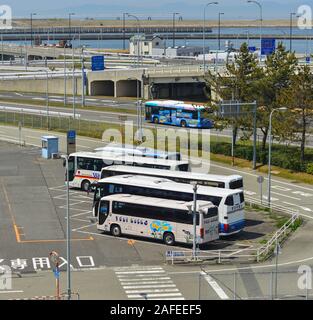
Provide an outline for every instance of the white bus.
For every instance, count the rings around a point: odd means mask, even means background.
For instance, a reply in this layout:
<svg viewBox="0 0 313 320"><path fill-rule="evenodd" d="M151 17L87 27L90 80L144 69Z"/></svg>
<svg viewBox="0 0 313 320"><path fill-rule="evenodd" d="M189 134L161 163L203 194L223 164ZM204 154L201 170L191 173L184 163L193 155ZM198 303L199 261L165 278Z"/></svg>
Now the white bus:
<svg viewBox="0 0 313 320"><path fill-rule="evenodd" d="M110 143L110 144L104 147L100 147L95 149L94 151L97 152L109 152L113 154L119 154L129 156L137 156L144 157L161 159L170 160L175 160L179 161L182 160L182 155L178 152L165 152L161 151L151 148L130 145L128 144L124 145L116 143Z"/></svg>
<svg viewBox="0 0 313 320"><path fill-rule="evenodd" d="M243 177L239 175L219 175L189 172L170 171L161 169L145 168L141 168L119 165L104 167L101 172L101 179L112 176L129 174L134 175L142 175L155 177L162 178L166 178L179 183L186 183L190 184L191 181L195 181L200 185L222 188L231 189L243 189Z"/></svg>
<svg viewBox="0 0 313 320"><path fill-rule="evenodd" d="M163 240L166 245L174 245L175 242L186 243L193 243L193 202L187 202L125 194L114 194L102 198L99 205L98 210L97 229L103 231L109 232L115 236L119 236L123 234L155 239ZM198 201L196 211L196 234L197 244L201 245L215 240L219 238L218 223L218 209L211 202L203 201Z"/></svg>
<svg viewBox="0 0 313 320"><path fill-rule="evenodd" d="M94 194L93 215L97 215L99 202L101 198L108 195L122 193L167 199L172 200L189 201L193 201L193 186L189 184L176 183L168 179L160 178L154 178L150 176L130 175L109 177L98 181ZM197 196L197 200L209 201L218 206L219 212L219 234L225 236L237 233L243 229L245 224L244 211L244 196L243 191L238 189L234 190L217 188L204 186L198 186Z"/></svg>
<svg viewBox="0 0 313 320"><path fill-rule="evenodd" d="M101 171L104 167L118 164L119 165L123 165L143 167L163 169L168 170L189 171L189 165L188 161L181 161L158 159L139 157L132 156L114 155L104 152L99 153L87 152L78 152L69 155L69 186L73 188L80 188L87 192L90 188L91 184L99 180L101 176Z"/></svg>

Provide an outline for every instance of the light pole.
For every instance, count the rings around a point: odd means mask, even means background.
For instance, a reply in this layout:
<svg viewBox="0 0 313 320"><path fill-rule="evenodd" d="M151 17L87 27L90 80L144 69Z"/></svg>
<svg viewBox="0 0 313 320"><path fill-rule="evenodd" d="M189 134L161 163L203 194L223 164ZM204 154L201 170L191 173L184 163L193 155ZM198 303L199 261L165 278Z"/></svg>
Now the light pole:
<svg viewBox="0 0 313 320"><path fill-rule="evenodd" d="M31 47L33 47L33 16L37 15L37 13L31 13L30 16L30 21L31 35Z"/></svg>
<svg viewBox="0 0 313 320"><path fill-rule="evenodd" d="M173 13L173 48L175 48L175 30L176 32L175 27L175 19L176 15L178 15L181 13L175 13L177 12Z"/></svg>
<svg viewBox="0 0 313 320"><path fill-rule="evenodd" d="M221 47L220 43L220 39L221 33L220 35L221 27L221 16L225 14L221 12L219 12L218 17L218 49L219 51Z"/></svg>
<svg viewBox="0 0 313 320"><path fill-rule="evenodd" d="M207 3L204 7L203 14L203 64L204 74L205 72L205 32L206 16L206 11L207 7L214 4L215 6L216 4L217 6L218 2L209 2L211 3Z"/></svg>
<svg viewBox="0 0 313 320"><path fill-rule="evenodd" d="M285 111L288 109L285 107L280 107L282 108L273 109L270 114L269 121L269 143L268 162L268 204L270 208L271 202L271 152L272 134L272 116L275 111Z"/></svg>
<svg viewBox="0 0 313 320"><path fill-rule="evenodd" d="M84 46L80 49L82 49L81 63L82 73L82 107L85 107L85 76L84 59Z"/></svg>
<svg viewBox="0 0 313 320"><path fill-rule="evenodd" d="M290 52L292 52L292 41L293 25L293 16L297 15L295 14L297 13L290 13Z"/></svg>
<svg viewBox="0 0 313 320"><path fill-rule="evenodd" d="M46 106L47 122L47 130L49 131L50 126L49 125L49 97L48 80L48 71L46 70L40 70L46 73Z"/></svg>
<svg viewBox="0 0 313 320"><path fill-rule="evenodd" d="M68 16L69 16L68 20L69 26L69 38L71 41L71 16L75 15L75 13L69 13Z"/></svg>
<svg viewBox="0 0 313 320"><path fill-rule="evenodd" d="M137 104L137 133L138 131L137 140L141 142L142 142L142 132L141 123L142 123L141 119L142 115L141 108L141 101L139 101L139 83L138 79L136 79L136 83L137 85L136 89L137 93L136 92ZM127 13L127 16L136 19L137 23L137 69L139 68L140 56L141 46L139 30L140 32L140 22L138 17L134 15L130 14Z"/></svg>
<svg viewBox="0 0 313 320"><path fill-rule="evenodd" d="M67 95L66 91L67 83L67 78L66 71L67 73L66 66L66 48L64 44L64 106L66 106L67 102Z"/></svg>
<svg viewBox="0 0 313 320"><path fill-rule="evenodd" d="M67 211L67 215L66 213L67 221L67 236L66 240L67 246L67 286L68 300L71 300L71 269L70 271L71 265L71 256L70 239L71 235L70 230L70 217L69 210L70 212L69 193L69 162L68 155L62 155L62 157L65 161L66 165L66 185L67 205L66 204Z"/></svg>
<svg viewBox="0 0 313 320"><path fill-rule="evenodd" d="M192 182L193 190L193 259L196 259L196 221L197 203L197 191L198 187L197 182Z"/></svg>
<svg viewBox="0 0 313 320"><path fill-rule="evenodd" d="M127 14L128 13L123 13L122 24L123 40L123 50L127 49L126 48L125 41L125 17Z"/></svg>
<svg viewBox="0 0 313 320"><path fill-rule="evenodd" d="M262 31L263 27L263 8L261 3L257 1L253 0L249 0L246 2L255 4L259 7L260 13L260 54L261 56L262 44L262 35L263 29Z"/></svg>
<svg viewBox="0 0 313 320"><path fill-rule="evenodd" d="M74 125L75 123L76 116L75 103L76 105L75 97L76 91L75 93L76 86L75 73L75 69L74 52L74 46L72 46L72 77L73 101L73 115ZM73 36L73 42L75 37L76 36Z"/></svg>

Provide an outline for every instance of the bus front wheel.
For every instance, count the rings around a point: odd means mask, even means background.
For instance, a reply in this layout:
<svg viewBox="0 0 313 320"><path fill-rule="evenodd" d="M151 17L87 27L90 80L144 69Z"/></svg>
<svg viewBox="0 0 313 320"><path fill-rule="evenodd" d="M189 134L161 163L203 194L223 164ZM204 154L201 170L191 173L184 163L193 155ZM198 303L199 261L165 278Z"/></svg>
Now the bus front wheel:
<svg viewBox="0 0 313 320"><path fill-rule="evenodd" d="M121 230L119 226L117 225L112 225L111 228L111 234L116 237L120 236L121 234Z"/></svg>
<svg viewBox="0 0 313 320"><path fill-rule="evenodd" d="M170 246L174 245L175 241L175 238L173 234L169 232L165 233L164 232L163 239L163 240L165 244Z"/></svg>
<svg viewBox="0 0 313 320"><path fill-rule="evenodd" d="M184 121L181 121L181 127L187 127L187 125L186 121L182 120Z"/></svg>
<svg viewBox="0 0 313 320"><path fill-rule="evenodd" d="M90 191L90 187L91 185L90 181L86 180L84 180L81 184L81 189L86 192Z"/></svg>

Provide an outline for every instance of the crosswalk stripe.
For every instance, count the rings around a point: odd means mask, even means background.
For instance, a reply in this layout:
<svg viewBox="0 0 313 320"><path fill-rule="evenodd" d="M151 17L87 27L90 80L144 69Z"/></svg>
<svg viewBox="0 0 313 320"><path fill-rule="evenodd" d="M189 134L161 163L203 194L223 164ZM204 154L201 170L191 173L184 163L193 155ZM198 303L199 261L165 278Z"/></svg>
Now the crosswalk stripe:
<svg viewBox="0 0 313 320"><path fill-rule="evenodd" d="M176 287L176 285L174 284L166 284L162 285L144 285L128 286L123 286L124 289L135 289L139 288L143 289L147 288L145 289L154 288L161 288L172 287Z"/></svg>
<svg viewBox="0 0 313 320"><path fill-rule="evenodd" d="M141 285L150 284L167 284L171 283L172 285L173 281L171 280L167 280L169 281L151 281L135 282L121 282L121 284L122 286L127 285L138 285L143 284Z"/></svg>
<svg viewBox="0 0 313 320"><path fill-rule="evenodd" d="M132 270L132 269L137 271L144 270L163 270L162 267L156 267L158 266L154 267L145 266L141 266L139 267L120 267L114 268L114 271L125 271L123 270L127 271Z"/></svg>
<svg viewBox="0 0 313 320"><path fill-rule="evenodd" d="M147 293L154 293L171 292L176 292L180 291L176 288L172 288L174 289L154 289L146 290L144 291L145 295ZM125 290L126 294L130 294L141 293L143 292L140 290Z"/></svg>
<svg viewBox="0 0 313 320"><path fill-rule="evenodd" d="M119 271L115 273L118 274L133 274L148 273L165 273L165 271L163 270L147 270L145 271Z"/></svg>
<svg viewBox="0 0 313 320"><path fill-rule="evenodd" d="M150 293L152 294L146 294L145 296L146 298L159 297L167 297L171 296L174 297L178 297L182 296L181 293L158 293L154 294ZM128 298L141 298L144 296L139 294L134 294L132 295L128 295Z"/></svg>
<svg viewBox="0 0 313 320"><path fill-rule="evenodd" d="M122 277L118 279L120 280L119 281L131 282L146 281L152 281L161 280L159 281L167 280L171 280L171 278L169 277L152 277L142 278L144 277L139 278L135 277L137 278L126 278Z"/></svg>

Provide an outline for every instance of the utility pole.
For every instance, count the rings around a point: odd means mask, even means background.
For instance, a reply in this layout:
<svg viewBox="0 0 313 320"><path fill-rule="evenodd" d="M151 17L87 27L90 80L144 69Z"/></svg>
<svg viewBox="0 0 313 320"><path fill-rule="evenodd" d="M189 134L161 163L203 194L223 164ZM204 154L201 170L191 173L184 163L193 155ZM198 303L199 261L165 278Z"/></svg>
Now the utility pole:
<svg viewBox="0 0 313 320"><path fill-rule="evenodd" d="M31 13L30 16L30 21L31 35L31 47L33 47L33 16L37 15L37 13Z"/></svg>
<svg viewBox="0 0 313 320"><path fill-rule="evenodd" d="M176 15L179 15L179 13L173 13L173 48L175 48L175 32L176 34L175 25L175 19Z"/></svg>
<svg viewBox="0 0 313 320"><path fill-rule="evenodd" d="M67 91L66 93L67 87L67 76L66 71L67 73L66 66L66 49L64 44L64 106L66 106L67 102Z"/></svg>
<svg viewBox="0 0 313 320"><path fill-rule="evenodd" d="M123 50L127 49L126 48L126 42L125 44L126 40L126 31L125 29L126 25L125 16L129 14L127 13L123 13Z"/></svg>
<svg viewBox="0 0 313 320"><path fill-rule="evenodd" d="M82 76L82 107L85 107L85 78L84 57L84 47L82 47L82 55L81 60Z"/></svg>
<svg viewBox="0 0 313 320"><path fill-rule="evenodd" d="M192 182L193 188L193 259L196 260L196 242L197 238L196 227L196 223L197 205L197 191L198 187L197 182Z"/></svg>
<svg viewBox="0 0 313 320"><path fill-rule="evenodd" d="M290 52L292 52L292 44L293 28L293 16L297 15L295 14L297 13L290 13Z"/></svg>
<svg viewBox="0 0 313 320"><path fill-rule="evenodd" d="M76 80L75 82L75 69L74 52L74 46L72 46L72 77L73 100L73 119L75 124L76 115L75 112L76 114L75 105L76 101L75 100L75 86L76 88L75 84ZM73 42L74 40L75 36L74 38L73 36Z"/></svg>
<svg viewBox="0 0 313 320"><path fill-rule="evenodd" d="M218 17L218 50L222 49L221 48L220 39L221 41L220 37L221 39L221 16L225 14L223 12L219 12Z"/></svg>

